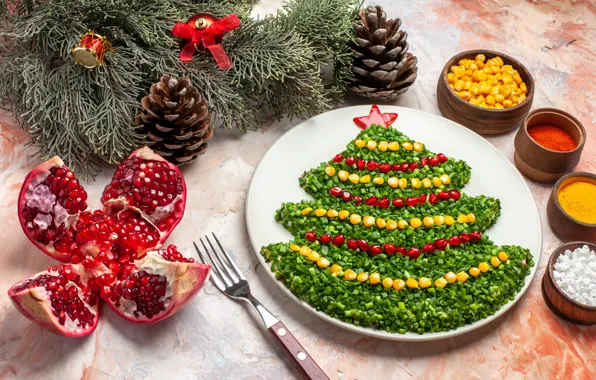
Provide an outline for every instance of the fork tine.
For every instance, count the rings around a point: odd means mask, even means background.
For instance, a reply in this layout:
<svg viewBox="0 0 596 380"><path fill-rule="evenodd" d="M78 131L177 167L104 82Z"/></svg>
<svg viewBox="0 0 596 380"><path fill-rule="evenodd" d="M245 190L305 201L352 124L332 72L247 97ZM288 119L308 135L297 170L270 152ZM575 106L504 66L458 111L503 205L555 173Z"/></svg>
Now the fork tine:
<svg viewBox="0 0 596 380"><path fill-rule="evenodd" d="M239 278L235 275L229 270L229 266L223 262L222 258L221 260L221 255L217 253L217 251L211 242L207 235L205 235L205 238L212 249L214 253L214 254L224 269L226 274L228 275L231 280L235 283L239 281Z"/></svg>
<svg viewBox="0 0 596 380"><path fill-rule="evenodd" d="M213 232L212 234L217 244L223 253L226 258L228 262L234 270L236 274L237 275L243 280L247 280L239 268L235 263L227 252L223 247L217 237Z"/></svg>
<svg viewBox="0 0 596 380"><path fill-rule="evenodd" d="M232 281L228 278L220 267L217 263L213 258L207 247L201 238L199 238L199 239L205 250L211 262L213 267L217 272L226 286L227 287L229 287L233 285Z"/></svg>
<svg viewBox="0 0 596 380"><path fill-rule="evenodd" d="M225 287L220 277L221 277L220 273L215 269L211 271L211 275L210 278L214 284L219 290L223 292L225 291ZM204 264L208 264L196 243L193 240L193 244L201 260Z"/></svg>

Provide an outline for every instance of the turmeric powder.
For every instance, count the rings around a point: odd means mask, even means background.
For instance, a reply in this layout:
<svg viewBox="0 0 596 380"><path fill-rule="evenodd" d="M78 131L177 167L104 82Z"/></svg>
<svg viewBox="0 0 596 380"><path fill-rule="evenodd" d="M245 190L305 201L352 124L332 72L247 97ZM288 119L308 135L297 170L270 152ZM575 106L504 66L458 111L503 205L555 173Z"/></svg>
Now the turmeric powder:
<svg viewBox="0 0 596 380"><path fill-rule="evenodd" d="M558 200L563 210L573 218L584 223L592 224L596 224L596 183L580 180L568 184L561 188L558 193Z"/></svg>

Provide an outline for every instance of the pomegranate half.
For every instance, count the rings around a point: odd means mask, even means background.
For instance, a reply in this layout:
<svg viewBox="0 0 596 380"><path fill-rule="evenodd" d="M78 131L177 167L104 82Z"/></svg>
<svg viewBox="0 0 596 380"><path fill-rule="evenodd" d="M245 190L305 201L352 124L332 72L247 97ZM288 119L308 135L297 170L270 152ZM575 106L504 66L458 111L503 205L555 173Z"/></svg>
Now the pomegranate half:
<svg viewBox="0 0 596 380"><path fill-rule="evenodd" d="M47 270L14 285L8 293L18 310L37 324L50 330L68 336L86 336L95 329L99 316L98 301L101 297L120 315L131 321L141 323L155 322L172 315L183 307L200 289L208 277L210 267L183 257L174 245L157 251L183 217L186 200L186 184L178 168L152 152L149 148L141 148L120 164L102 196L103 210L89 210L86 203L87 194L74 175L57 156L31 171L24 181L18 200L19 219L26 236L43 252L60 261L70 263L51 267Z"/></svg>

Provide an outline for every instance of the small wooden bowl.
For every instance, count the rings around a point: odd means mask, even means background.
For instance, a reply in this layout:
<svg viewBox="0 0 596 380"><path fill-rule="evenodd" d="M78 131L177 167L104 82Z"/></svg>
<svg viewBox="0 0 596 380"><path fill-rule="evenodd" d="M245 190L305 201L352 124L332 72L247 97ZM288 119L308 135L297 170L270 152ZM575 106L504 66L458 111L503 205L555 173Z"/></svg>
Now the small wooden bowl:
<svg viewBox="0 0 596 380"><path fill-rule="evenodd" d="M560 178L554 186L547 204L547 216L551 227L555 234L564 241L583 240L596 244L596 224L591 224L582 222L572 217L562 208L558 198L559 191L565 186L571 183L579 180L591 182L596 184L596 175L588 172L574 172Z"/></svg>
<svg viewBox="0 0 596 380"><path fill-rule="evenodd" d="M555 282L553 274L554 266L558 256L568 250L572 251L586 244L592 250L596 251L596 245L586 242L576 241L561 245L554 251L549 260L542 282L542 292L545 302L554 313L561 318L573 323L585 325L589 325L596 324L596 307L583 305L573 300L563 292Z"/></svg>
<svg viewBox="0 0 596 380"><path fill-rule="evenodd" d="M540 108L529 113L525 119L523 125L518 131L514 141L515 150L514 161L519 171L529 178L541 182L553 182L565 174L573 170L580 160L586 137L586 132L581 122L576 118L564 111L552 108ZM528 128L532 126L546 124L554 125L564 130L571 135L578 145L574 150L564 152L551 150L542 146L532 139L528 133Z"/></svg>
<svg viewBox="0 0 596 380"><path fill-rule="evenodd" d="M512 131L520 125L530 110L533 102L534 90L534 81L529 71L520 62L505 54L490 50L471 50L457 54L449 60L442 70L437 86L437 95L439 108L443 116L460 124L480 134L493 135ZM519 72L528 89L525 100L517 106L505 109L487 109L476 106L458 97L449 86L447 77L450 67L462 59L472 59L479 54L484 54L487 60L496 56L500 56L506 64L510 65Z"/></svg>

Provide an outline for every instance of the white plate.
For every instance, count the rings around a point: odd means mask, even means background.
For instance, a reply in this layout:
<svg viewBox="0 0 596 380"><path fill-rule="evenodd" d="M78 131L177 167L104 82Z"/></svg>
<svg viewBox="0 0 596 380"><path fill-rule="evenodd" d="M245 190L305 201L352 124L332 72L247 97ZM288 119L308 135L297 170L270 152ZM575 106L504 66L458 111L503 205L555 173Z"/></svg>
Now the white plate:
<svg viewBox="0 0 596 380"><path fill-rule="evenodd" d="M504 313L523 296L535 274L542 250L542 232L538 211L532 195L523 178L511 163L492 145L480 136L462 126L447 119L413 109L393 106L381 106L381 112L396 112L400 116L392 126L415 140L423 142L429 150L466 161L472 168L472 178L462 191L470 195L484 195L498 198L501 202L502 212L496 224L486 232L497 245L518 245L530 249L535 264L522 289L513 300L505 305L495 315L448 332L418 334L414 333L398 334L348 324L318 311L296 297L280 282L275 279L269 265L260 254L261 247L272 243L288 242L293 236L274 220L275 211L285 202L312 198L299 186L298 179L304 172L332 158L343 149L361 130L353 123L352 118L369 114L370 106L358 106L339 109L316 116L302 123L285 133L269 150L262 159L254 174L247 199L246 215L248 231L254 251L270 276L288 296L316 315L340 327L370 336L401 341L423 341L440 339L460 335L485 325Z"/></svg>

